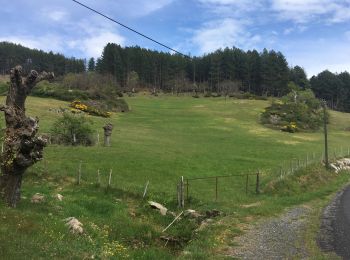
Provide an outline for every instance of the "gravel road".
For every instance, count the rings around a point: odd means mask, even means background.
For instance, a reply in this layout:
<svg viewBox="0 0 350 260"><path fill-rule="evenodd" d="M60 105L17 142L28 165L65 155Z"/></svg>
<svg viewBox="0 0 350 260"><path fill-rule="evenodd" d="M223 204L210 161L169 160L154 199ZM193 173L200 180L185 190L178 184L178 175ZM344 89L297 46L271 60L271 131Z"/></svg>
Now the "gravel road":
<svg viewBox="0 0 350 260"><path fill-rule="evenodd" d="M350 186L349 186L338 193L330 204L323 210L320 232L318 242L321 248L325 251L333 251L344 259L350 259Z"/></svg>
<svg viewBox="0 0 350 260"><path fill-rule="evenodd" d="M241 246L231 248L229 251L229 256L241 259L247 259L251 260L260 259L307 259L308 256L303 244L299 242L302 241L301 234L307 223L306 220L311 211L308 207L300 206L288 210L280 216L262 221L253 226L249 231L242 236L236 238L234 242Z"/></svg>

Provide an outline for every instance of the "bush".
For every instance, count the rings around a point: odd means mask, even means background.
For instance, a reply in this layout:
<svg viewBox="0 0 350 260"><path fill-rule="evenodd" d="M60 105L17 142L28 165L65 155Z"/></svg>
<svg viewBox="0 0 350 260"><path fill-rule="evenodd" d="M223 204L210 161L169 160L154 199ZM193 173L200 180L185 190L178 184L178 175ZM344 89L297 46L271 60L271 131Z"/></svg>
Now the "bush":
<svg viewBox="0 0 350 260"><path fill-rule="evenodd" d="M93 145L92 132L93 134L92 126L92 122L83 116L79 115L74 115L70 113L63 113L63 116L56 121L53 125L50 131L52 138L52 142L54 143L68 145L84 145L86 146Z"/></svg>
<svg viewBox="0 0 350 260"><path fill-rule="evenodd" d="M72 112L76 111L74 109L87 113L90 115L105 117L110 117L111 115L111 113L101 109L96 106L95 102L84 103L78 100L74 100L70 105L73 110L72 111Z"/></svg>
<svg viewBox="0 0 350 260"><path fill-rule="evenodd" d="M40 81L32 91L31 94L32 96L43 97L48 97L55 98L61 100L67 101L71 101L75 99L80 99L85 100L89 98L88 94L86 92L76 89L67 89L61 86L60 84L56 83L51 83L47 81Z"/></svg>
<svg viewBox="0 0 350 260"><path fill-rule="evenodd" d="M269 125L279 129L283 131L291 132L295 132L301 130L318 130L323 122L323 113L320 101L316 98L311 90L307 90L305 91L300 91L298 92L294 91L285 96L280 100L273 102L270 107L266 108L264 112L261 115L261 120L263 124ZM327 121L329 116L327 115Z"/></svg>

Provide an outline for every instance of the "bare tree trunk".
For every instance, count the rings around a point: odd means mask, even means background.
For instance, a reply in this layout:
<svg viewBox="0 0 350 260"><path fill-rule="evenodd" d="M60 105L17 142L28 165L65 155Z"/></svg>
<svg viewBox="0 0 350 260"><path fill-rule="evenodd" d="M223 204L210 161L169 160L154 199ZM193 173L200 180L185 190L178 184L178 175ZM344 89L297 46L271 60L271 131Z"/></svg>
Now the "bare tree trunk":
<svg viewBox="0 0 350 260"><path fill-rule="evenodd" d="M36 137L38 129L38 118L25 117L25 101L32 89L39 81L53 78L53 73L43 73L39 75L36 71L31 71L25 79L22 79L22 66L17 66L11 70L10 77L11 83L7 94L6 105L0 105L0 110L5 113L6 129L4 141L4 151L1 155L1 160L0 164L2 175L0 178L0 194L2 198L8 206L15 207L20 198L20 194L22 179L25 170L36 162L42 159L42 152L47 141L40 137Z"/></svg>

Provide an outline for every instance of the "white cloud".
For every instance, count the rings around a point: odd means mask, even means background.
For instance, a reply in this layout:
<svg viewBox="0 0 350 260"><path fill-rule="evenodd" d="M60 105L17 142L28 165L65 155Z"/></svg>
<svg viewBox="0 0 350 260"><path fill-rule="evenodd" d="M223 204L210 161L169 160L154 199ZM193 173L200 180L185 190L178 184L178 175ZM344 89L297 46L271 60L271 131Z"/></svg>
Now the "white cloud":
<svg viewBox="0 0 350 260"><path fill-rule="evenodd" d="M207 7L208 10L214 13L228 17L237 16L242 16L244 13L264 8L263 4L263 0L248 1L244 0L197 0L198 2Z"/></svg>
<svg viewBox="0 0 350 260"><path fill-rule="evenodd" d="M76 46L81 46L77 48L79 48L84 52L86 56L90 57L94 57L96 58L101 56L102 51L104 47L107 43L116 43L122 45L124 45L125 41L124 37L118 34L106 31L104 32L100 32L100 34L89 37L82 40L81 43L76 43Z"/></svg>
<svg viewBox="0 0 350 260"><path fill-rule="evenodd" d="M291 20L297 23L306 23L314 20L323 19L329 23L333 23L342 22L346 21L350 19L350 10L349 1L339 0L330 1L328 0L271 0L271 8L278 13L279 18L283 20Z"/></svg>
<svg viewBox="0 0 350 260"><path fill-rule="evenodd" d="M99 0L101 1L91 0L85 0L86 5L87 5L97 9L98 10L106 13L107 12L109 16L114 17L126 16L130 18L141 17L147 16L171 4L175 0L151 0L153 1L140 0L124 1L126 0L113 1Z"/></svg>
<svg viewBox="0 0 350 260"><path fill-rule="evenodd" d="M67 17L68 13L64 11L54 10L56 11L44 11L44 12L46 16L47 17L52 20L56 22L62 21L63 20Z"/></svg>
<svg viewBox="0 0 350 260"><path fill-rule="evenodd" d="M242 48L250 48L254 47L257 43L261 41L261 37L258 35L253 35L246 30L246 23L242 21L238 21L234 19L230 18L226 18L226 19L215 21L210 22L206 24L201 28L194 33L192 40L193 44L199 47L201 53L206 53L220 49L218 48L232 47L234 46Z"/></svg>

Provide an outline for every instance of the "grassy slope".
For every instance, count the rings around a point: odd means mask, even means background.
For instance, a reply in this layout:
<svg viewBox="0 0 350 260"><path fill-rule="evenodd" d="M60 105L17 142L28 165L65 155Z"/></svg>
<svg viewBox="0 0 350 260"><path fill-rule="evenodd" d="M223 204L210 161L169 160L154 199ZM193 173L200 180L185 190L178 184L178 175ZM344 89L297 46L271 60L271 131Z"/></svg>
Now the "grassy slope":
<svg viewBox="0 0 350 260"><path fill-rule="evenodd" d="M127 100L131 108L131 113L114 115L111 119L93 118L95 128L102 138L102 124L111 120L115 127L112 139L112 147L70 147L48 146L45 151L45 160L31 168L24 181L23 193L26 198L20 203L17 209L5 209L2 205L0 217L4 220L0 226L0 254L14 259L24 252L29 258L70 256L78 258L96 256L129 256L135 258L167 258L176 253L176 248L166 247L159 239L161 229L171 221L171 217L162 218L147 209L138 196L142 195L144 183L150 180L149 197L175 209L175 184L179 177L209 176L253 172L258 168L263 170L263 181L274 178L272 169L284 162L316 152L319 156L322 151L322 133L301 133L291 134L267 129L258 123L260 111L269 104L265 101L239 100L207 99L180 98L165 96L156 97L140 96ZM306 190L294 196L268 195L244 195L243 179L236 179L220 184L219 201L214 203L214 184L208 181L198 182L191 186L191 195L195 198L192 207L203 209L216 207L224 210L227 216L221 220L221 225L202 233L184 249L193 257L204 258L213 253L221 252L240 231L239 226L242 222L252 221L262 215L269 215L279 212L285 207L328 195L346 181L347 177L343 175L328 181L324 189ZM28 115L39 115L41 132L47 132L58 115L48 109L67 106L65 102L36 98L28 98ZM350 118L348 114L333 112L329 138L331 150L350 147L350 132L344 131ZM61 219L72 216L79 217L87 231L85 236L76 238L68 234ZM191 239L191 222L182 221L169 230L170 234ZM97 168L103 173L102 186L106 185L109 168L113 169L113 190L106 192L105 188L95 186ZM29 199L36 191L48 195L47 201L41 205L31 205ZM83 185L77 188L74 183L79 161L83 161ZM61 204L49 197L58 192L67 197ZM239 205L258 202L263 206L244 209Z"/></svg>

